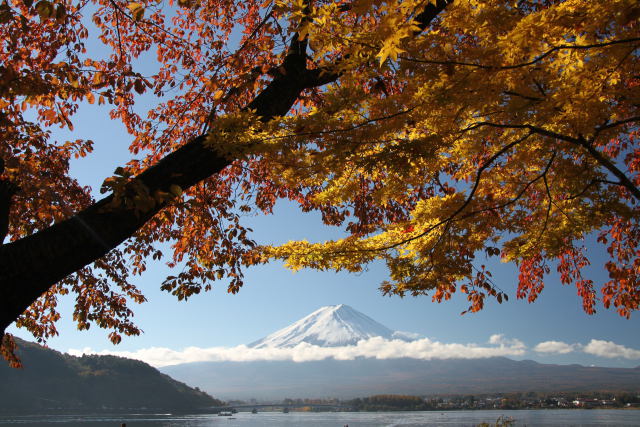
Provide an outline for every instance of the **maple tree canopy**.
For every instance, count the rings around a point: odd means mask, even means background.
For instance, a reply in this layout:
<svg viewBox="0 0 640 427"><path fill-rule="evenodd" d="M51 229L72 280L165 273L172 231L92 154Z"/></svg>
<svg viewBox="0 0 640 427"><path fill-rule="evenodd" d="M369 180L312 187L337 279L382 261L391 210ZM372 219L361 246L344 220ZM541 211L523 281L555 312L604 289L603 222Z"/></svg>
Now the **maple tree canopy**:
<svg viewBox="0 0 640 427"><path fill-rule="evenodd" d="M129 305L145 298L129 279L145 270L147 259L165 259L179 271L160 286L182 300L223 280L234 293L242 286L242 268L274 259L284 259L289 267L359 271L369 262L385 260L391 279L380 286L385 294L429 295L438 302L458 291L465 294L471 311L479 310L488 296L502 302L508 295L496 286L481 259L491 255L520 266L516 297L535 301L551 268L557 268L563 283L576 285L586 313L593 313L597 299L628 318L640 305L640 209L640 152L636 143L640 113L640 6L636 0L585 1L581 0L177 0L2 0L0 7L0 229L7 242L0 247L0 325L3 330L14 321L41 341L56 333L56 296L72 293L76 300L74 319L81 330L94 324L111 330L110 339L117 344L122 334L138 334ZM54 141L49 130L57 127L73 129L74 115L83 103L102 104L112 120L120 120L130 132L132 159L104 181L99 202L69 174L69 161L91 155L92 140ZM327 242L293 241L277 247L257 244L238 218L249 211L270 212L278 198L296 201L304 211L321 211L324 223L344 227L349 237ZM610 280L596 284L581 272L590 263L584 240L595 235L601 243ZM158 99L152 109L142 115L135 103L143 96ZM11 336L3 336L3 354L13 361ZM152 76L140 71L143 60L147 70L152 57L158 59Z"/></svg>

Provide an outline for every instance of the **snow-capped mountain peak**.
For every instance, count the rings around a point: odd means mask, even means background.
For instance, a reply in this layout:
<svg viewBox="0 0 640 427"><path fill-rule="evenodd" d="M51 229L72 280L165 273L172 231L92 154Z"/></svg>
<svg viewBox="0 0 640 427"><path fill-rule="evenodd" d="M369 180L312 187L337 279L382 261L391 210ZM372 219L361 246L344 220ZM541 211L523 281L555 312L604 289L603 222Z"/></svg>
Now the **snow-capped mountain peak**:
<svg viewBox="0 0 640 427"><path fill-rule="evenodd" d="M380 336L386 339L396 339L402 335L397 333L360 312L347 305L341 304L322 307L307 316L288 326L262 339L248 345L254 348L279 347L292 347L303 342L315 345L332 347L337 346L355 345L358 341Z"/></svg>

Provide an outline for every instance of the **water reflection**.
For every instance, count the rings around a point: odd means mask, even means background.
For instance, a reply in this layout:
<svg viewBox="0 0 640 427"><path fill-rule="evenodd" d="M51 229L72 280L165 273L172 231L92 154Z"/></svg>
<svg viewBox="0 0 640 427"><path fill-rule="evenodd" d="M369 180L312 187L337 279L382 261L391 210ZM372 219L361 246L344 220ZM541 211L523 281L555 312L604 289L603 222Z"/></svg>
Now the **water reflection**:
<svg viewBox="0 0 640 427"><path fill-rule="evenodd" d="M212 426L237 427L278 427L282 426L311 427L382 427L400 426L407 427L430 426L475 426L481 423L495 423L500 416L511 417L516 421L514 426L630 426L640 426L640 411L632 410L523 410L521 411L467 411L433 412L336 413L301 413L261 412L254 414L247 412L237 413L230 417L220 417L214 414L195 415L143 414L111 415L98 415L0 416L0 425L27 427L62 425L73 427L119 427L124 423L129 427L208 427Z"/></svg>

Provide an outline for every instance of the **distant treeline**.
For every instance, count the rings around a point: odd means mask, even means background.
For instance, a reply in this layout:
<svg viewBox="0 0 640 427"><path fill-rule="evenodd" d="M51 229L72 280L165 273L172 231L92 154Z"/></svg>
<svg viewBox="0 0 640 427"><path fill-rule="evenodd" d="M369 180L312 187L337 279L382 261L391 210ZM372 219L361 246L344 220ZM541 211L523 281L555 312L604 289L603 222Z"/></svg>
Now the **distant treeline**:
<svg viewBox="0 0 640 427"><path fill-rule="evenodd" d="M564 392L554 393L532 392L501 393L468 395L441 395L421 396L384 394L348 400L330 399L285 399L282 403L288 405L323 405L339 407L343 410L356 411L417 411L440 410L473 409L504 409L571 408L584 407L595 408L599 407L606 408L640 407L640 389L637 393L621 392Z"/></svg>
<svg viewBox="0 0 640 427"><path fill-rule="evenodd" d="M362 398L358 398L344 402L346 405L350 406L352 410L357 411L416 411L433 409L431 405L422 397L406 395L397 395L385 394L383 395L378 395Z"/></svg>

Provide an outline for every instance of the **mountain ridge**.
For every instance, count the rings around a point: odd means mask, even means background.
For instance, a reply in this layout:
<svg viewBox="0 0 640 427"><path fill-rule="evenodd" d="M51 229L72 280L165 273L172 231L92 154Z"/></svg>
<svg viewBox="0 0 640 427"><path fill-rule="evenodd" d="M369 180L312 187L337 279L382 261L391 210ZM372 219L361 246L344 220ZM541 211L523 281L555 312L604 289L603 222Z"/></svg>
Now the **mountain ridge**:
<svg viewBox="0 0 640 427"><path fill-rule="evenodd" d="M578 365L564 365L517 361L504 357L492 357L481 359L440 359L424 360L407 358L389 359L364 358L351 360L328 359L306 362L280 361L228 362L200 362L168 366L160 369L175 378L185 381L224 399L280 399L290 397L321 398L326 397L353 398L365 395L382 394L430 395L439 394L469 394L521 392L577 392L610 391L640 392L640 369L594 367Z"/></svg>

